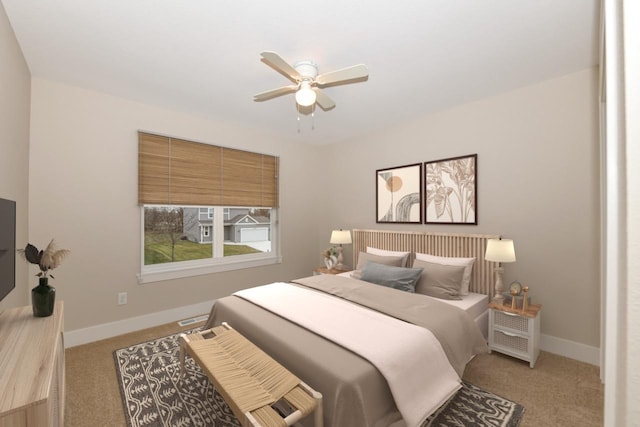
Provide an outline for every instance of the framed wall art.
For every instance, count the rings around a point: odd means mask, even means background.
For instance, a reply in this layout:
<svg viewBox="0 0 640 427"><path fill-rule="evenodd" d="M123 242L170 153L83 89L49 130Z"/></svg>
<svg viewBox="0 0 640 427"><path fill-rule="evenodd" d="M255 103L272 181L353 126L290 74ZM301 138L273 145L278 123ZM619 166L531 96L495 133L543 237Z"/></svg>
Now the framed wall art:
<svg viewBox="0 0 640 427"><path fill-rule="evenodd" d="M425 162L425 224L462 224L477 225L477 154L433 161Z"/></svg>
<svg viewBox="0 0 640 427"><path fill-rule="evenodd" d="M422 163L408 165L385 169L380 169L376 171L376 223L422 223Z"/></svg>

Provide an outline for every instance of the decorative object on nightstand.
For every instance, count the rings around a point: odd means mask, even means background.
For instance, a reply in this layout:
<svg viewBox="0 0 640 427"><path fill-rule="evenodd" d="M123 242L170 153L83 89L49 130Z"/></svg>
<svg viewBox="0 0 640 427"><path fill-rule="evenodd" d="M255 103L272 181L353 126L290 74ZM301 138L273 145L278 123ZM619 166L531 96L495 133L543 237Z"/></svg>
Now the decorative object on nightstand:
<svg viewBox="0 0 640 427"><path fill-rule="evenodd" d="M514 281L509 285L509 289L512 295L515 290L515 295L519 296L522 290L522 286L519 281Z"/></svg>
<svg viewBox="0 0 640 427"><path fill-rule="evenodd" d="M529 287L527 286L523 286L522 289L524 295L523 298L522 311L525 312L528 310L528 300L527 293L529 289Z"/></svg>
<svg viewBox="0 0 640 427"><path fill-rule="evenodd" d="M495 351L515 357L529 362L531 368L534 367L539 354L541 304L530 304L526 310L513 309L507 306L493 302L489 304L489 352Z"/></svg>
<svg viewBox="0 0 640 427"><path fill-rule="evenodd" d="M514 245L512 239L489 239L487 242L487 246L485 254L485 260L487 261L498 262L498 267L495 268L496 277L495 290L493 301L499 304L504 303L504 298L502 294L503 290L503 286L502 275L505 269L499 264L503 262L515 262L516 260Z"/></svg>
<svg viewBox="0 0 640 427"><path fill-rule="evenodd" d="M520 294L522 289L520 283L516 281L515 281L510 284L509 288L511 304L511 308L515 310L516 308L517 310L517 298Z"/></svg>
<svg viewBox="0 0 640 427"><path fill-rule="evenodd" d="M322 253L324 258L324 263L327 269L332 269L337 263L337 259L336 255L337 253L336 248L332 246L333 247L331 247L327 249Z"/></svg>
<svg viewBox="0 0 640 427"><path fill-rule="evenodd" d="M338 270L345 270L346 268L343 262L343 251L342 244L352 244L351 234L349 230L341 230L333 230L330 239L330 243L339 245L337 248L337 262L334 268Z"/></svg>
<svg viewBox="0 0 640 427"><path fill-rule="evenodd" d="M516 298L517 302L516 301L517 306L522 306L523 295L522 291L523 287L520 282L514 281L507 287L507 291L503 292L504 300L503 304L508 306L512 306L512 291L516 290L517 292ZM527 304L531 303L530 297L527 297Z"/></svg>

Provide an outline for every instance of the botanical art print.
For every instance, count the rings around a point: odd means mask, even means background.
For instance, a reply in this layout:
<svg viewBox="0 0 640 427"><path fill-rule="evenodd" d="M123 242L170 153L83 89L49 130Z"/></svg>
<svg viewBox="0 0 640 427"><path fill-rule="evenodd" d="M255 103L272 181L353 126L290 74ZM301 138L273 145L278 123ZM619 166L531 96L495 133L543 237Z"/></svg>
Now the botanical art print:
<svg viewBox="0 0 640 427"><path fill-rule="evenodd" d="M429 162L425 162L425 186L426 196L425 209L426 223L467 224L477 224L477 154Z"/></svg>
<svg viewBox="0 0 640 427"><path fill-rule="evenodd" d="M381 223L422 223L422 193L421 189L422 173L422 164L415 164L399 167L376 170L376 222Z"/></svg>

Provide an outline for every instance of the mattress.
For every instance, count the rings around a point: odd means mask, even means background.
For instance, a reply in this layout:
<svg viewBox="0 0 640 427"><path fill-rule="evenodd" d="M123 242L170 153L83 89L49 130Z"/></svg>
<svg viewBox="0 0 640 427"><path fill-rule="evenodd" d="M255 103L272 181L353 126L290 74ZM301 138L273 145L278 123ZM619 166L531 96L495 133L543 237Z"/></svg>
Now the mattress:
<svg viewBox="0 0 640 427"><path fill-rule="evenodd" d="M478 326L485 339L488 339L488 308L489 298L487 295L474 293L470 293L467 295L462 295L460 300L438 300L459 308L468 313Z"/></svg>
<svg viewBox="0 0 640 427"><path fill-rule="evenodd" d="M441 301L459 308L465 311L474 319L486 312L488 310L488 306L489 300L487 295L480 294L474 293L469 293L469 295L461 296L462 300L439 300Z"/></svg>

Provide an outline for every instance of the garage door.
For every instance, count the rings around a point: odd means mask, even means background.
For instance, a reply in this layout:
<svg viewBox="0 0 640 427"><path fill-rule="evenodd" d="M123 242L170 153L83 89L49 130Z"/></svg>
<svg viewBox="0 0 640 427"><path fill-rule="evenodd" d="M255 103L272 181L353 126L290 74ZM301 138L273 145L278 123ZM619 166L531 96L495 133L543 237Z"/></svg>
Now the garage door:
<svg viewBox="0 0 640 427"><path fill-rule="evenodd" d="M240 230L240 242L247 242L264 241L268 240L268 228L244 228Z"/></svg>

